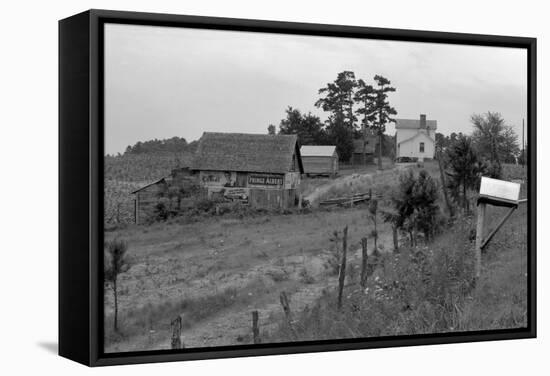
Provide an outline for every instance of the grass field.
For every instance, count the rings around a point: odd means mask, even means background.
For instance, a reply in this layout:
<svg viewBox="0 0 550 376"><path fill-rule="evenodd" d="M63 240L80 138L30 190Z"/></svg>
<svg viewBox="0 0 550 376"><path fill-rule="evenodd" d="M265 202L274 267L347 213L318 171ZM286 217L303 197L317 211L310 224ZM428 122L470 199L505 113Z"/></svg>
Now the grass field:
<svg viewBox="0 0 550 376"><path fill-rule="evenodd" d="M316 209L290 214L263 214L251 217L215 216L188 223L175 219L146 226L131 225L106 232L105 241L120 238L128 241L130 269L121 275L119 283L119 333L112 332L113 300L111 289L105 289L105 343L107 352L164 349L170 346L170 321L182 314L184 325L182 339L186 347L218 346L251 343L251 312L258 309L263 342L469 330L523 326L526 321L526 207L521 207L495 237L484 256L482 280L471 290L473 218L462 218L432 242L414 249L404 248L398 256L388 251L393 247L390 228L380 220L378 225L380 256L374 259L367 293L357 286L360 258L360 239L372 231L372 223L367 215L366 206L359 205L352 208ZM383 193L391 189L399 175L393 169L362 175L347 174L334 186L332 181L316 184L323 179L305 180L311 192L329 183L329 194L343 194L371 188ZM335 308L335 289L337 285L336 254L338 243L331 241L335 230L340 231L348 225L350 257L346 284L344 309L339 313ZM295 331L289 331L279 301L280 291L288 292L295 317ZM494 224L502 214L502 209L488 210L489 223ZM435 178L440 173L435 162L424 166ZM517 166L507 166L507 173L517 175ZM381 209L388 203L381 199ZM374 243L369 239L369 253Z"/></svg>

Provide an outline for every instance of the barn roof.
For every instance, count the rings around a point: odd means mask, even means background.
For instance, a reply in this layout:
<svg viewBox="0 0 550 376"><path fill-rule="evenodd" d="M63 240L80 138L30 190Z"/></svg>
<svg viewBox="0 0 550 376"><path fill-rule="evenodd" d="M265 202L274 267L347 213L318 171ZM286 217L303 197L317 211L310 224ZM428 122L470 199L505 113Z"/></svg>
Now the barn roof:
<svg viewBox="0 0 550 376"><path fill-rule="evenodd" d="M317 156L328 156L332 157L336 151L336 146L330 145L305 145L301 147L300 152L302 157Z"/></svg>
<svg viewBox="0 0 550 376"><path fill-rule="evenodd" d="M420 129L420 120L418 119L396 119L396 126L395 124L396 129ZM433 130L437 129L437 121L435 120L426 120L426 127Z"/></svg>
<svg viewBox="0 0 550 376"><path fill-rule="evenodd" d="M296 135L274 135L204 132L200 141L190 169L195 170L230 171L276 173L284 173L291 170L293 156L296 152L299 171L303 173L303 168Z"/></svg>

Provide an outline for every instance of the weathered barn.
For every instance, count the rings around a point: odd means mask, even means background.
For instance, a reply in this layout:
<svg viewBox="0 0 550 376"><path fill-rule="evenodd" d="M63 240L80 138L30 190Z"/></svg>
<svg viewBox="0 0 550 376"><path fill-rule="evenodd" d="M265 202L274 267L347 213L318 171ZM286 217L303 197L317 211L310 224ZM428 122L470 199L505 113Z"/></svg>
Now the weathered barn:
<svg viewBox="0 0 550 376"><path fill-rule="evenodd" d="M325 175L335 177L338 173L339 166L338 163L338 156L335 146L305 145L301 147L300 151L304 168L304 173L307 175Z"/></svg>
<svg viewBox="0 0 550 376"><path fill-rule="evenodd" d="M377 139L374 135L368 135L364 141L363 138L354 140L353 144L354 146L351 163L354 165L358 165L367 164L373 163L375 150Z"/></svg>
<svg viewBox="0 0 550 376"><path fill-rule="evenodd" d="M172 170L169 176L159 179L131 193L135 195L134 203L135 219L136 224L144 223L158 213L158 205L162 202L166 207L166 211L178 210L181 203L181 197L178 193L192 179L191 172L188 168L180 168Z"/></svg>
<svg viewBox="0 0 550 376"><path fill-rule="evenodd" d="M191 168L198 175L201 186L206 190L209 197L218 197L238 198L256 207L275 208L288 208L296 204L300 182L300 175L304 172L296 135L272 135L205 132L200 140Z"/></svg>

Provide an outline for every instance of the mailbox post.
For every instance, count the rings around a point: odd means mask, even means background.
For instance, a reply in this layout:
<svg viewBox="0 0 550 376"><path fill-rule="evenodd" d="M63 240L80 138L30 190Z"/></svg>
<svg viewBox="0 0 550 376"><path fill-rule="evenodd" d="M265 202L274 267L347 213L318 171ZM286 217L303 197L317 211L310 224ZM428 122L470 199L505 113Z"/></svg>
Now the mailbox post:
<svg viewBox="0 0 550 376"><path fill-rule="evenodd" d="M475 283L477 284L481 275L481 257L482 249L486 247L488 243L515 210L519 203L520 184L486 177L482 177L479 195L477 202L477 220L476 233L475 256ZM491 233L484 239L486 209L486 205L490 205L511 208L505 216Z"/></svg>

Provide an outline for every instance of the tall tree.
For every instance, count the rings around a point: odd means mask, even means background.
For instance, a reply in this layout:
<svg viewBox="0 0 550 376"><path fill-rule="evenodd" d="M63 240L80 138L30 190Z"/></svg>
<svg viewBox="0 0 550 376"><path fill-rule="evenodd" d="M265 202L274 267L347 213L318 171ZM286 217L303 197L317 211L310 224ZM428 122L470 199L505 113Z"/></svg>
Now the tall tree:
<svg viewBox="0 0 550 376"><path fill-rule="evenodd" d="M286 109L286 118L282 119L279 126L279 134L294 134L298 135L298 138L301 145L324 144L326 137L326 133L320 118L310 113L306 114L302 114L299 109L297 109L290 106Z"/></svg>
<svg viewBox="0 0 550 376"><path fill-rule="evenodd" d="M357 85L354 72L348 71L343 71L338 74L335 81L326 85L326 87L319 89L319 95L326 95L316 101L315 106L321 108L325 111L332 113L333 120L343 121L352 131L355 127L356 117L353 110L354 100L354 92Z"/></svg>
<svg viewBox="0 0 550 376"><path fill-rule="evenodd" d="M340 159L344 161L348 161L352 155L353 149L353 132L355 128L356 117L353 110L354 100L354 93L357 83L354 73L350 71L343 71L338 74L335 81L327 84L326 87L320 89L319 94L324 96L316 101L315 106L321 108L325 111L331 113L327 121L327 133L336 146Z"/></svg>
<svg viewBox="0 0 550 376"><path fill-rule="evenodd" d="M363 163L366 164L366 146L369 129L371 124L373 124L376 119L376 91L372 85L366 84L364 80L360 79L357 82L357 90L354 96L354 100L359 104L359 108L355 112L362 117L361 122L361 130L363 141Z"/></svg>
<svg viewBox="0 0 550 376"><path fill-rule="evenodd" d="M375 90L376 97L375 104L376 119L371 127L377 135L379 140L378 142L382 147L382 138L386 128L386 124L390 122L395 122L395 119L391 117L397 114L397 111L389 104L388 97L388 93L396 91L396 88L390 86L391 82L383 76L377 75L373 77L378 87ZM380 146L378 156L378 169L382 170L382 148Z"/></svg>
<svg viewBox="0 0 550 376"><path fill-rule="evenodd" d="M511 126L507 125L501 114L496 112L488 112L484 114L472 114L471 121L474 127L474 131L472 135L474 146L479 155L483 158L491 162L491 168L495 177L500 176L501 163L510 163L515 162L520 153L520 147L518 141L518 137Z"/></svg>
<svg viewBox="0 0 550 376"><path fill-rule="evenodd" d="M104 263L105 267L104 272L104 277L106 281L110 283L113 291L114 305L114 331L118 333L118 278L119 274L128 270L129 266L128 262L126 258L127 244L124 240L115 239L107 243L107 251L108 258Z"/></svg>
<svg viewBox="0 0 550 376"><path fill-rule="evenodd" d="M446 159L448 162L448 167L447 174L450 178L448 183L452 194L456 201L460 203L466 213L470 212L469 211L468 191L476 188L479 182L481 174L485 171L485 167L478 158L473 146L471 137L459 134L456 140L446 149Z"/></svg>

